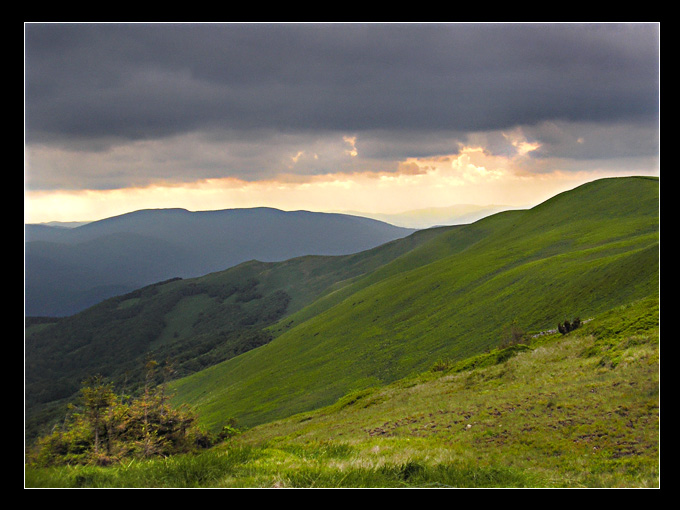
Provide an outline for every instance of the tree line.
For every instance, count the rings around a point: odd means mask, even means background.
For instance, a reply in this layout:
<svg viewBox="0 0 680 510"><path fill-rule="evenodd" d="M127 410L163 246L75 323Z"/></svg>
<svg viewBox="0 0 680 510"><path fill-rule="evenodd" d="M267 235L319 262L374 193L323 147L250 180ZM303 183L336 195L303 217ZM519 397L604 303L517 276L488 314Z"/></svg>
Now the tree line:
<svg viewBox="0 0 680 510"><path fill-rule="evenodd" d="M25 422L27 438L30 443L63 416L60 402L64 403L78 396L83 379L90 374L100 374L112 382L117 390L137 394L144 385L144 359L148 357L160 360L171 359L175 368L174 377L183 377L270 342L273 336L264 329L283 316L291 299L285 291L258 292L258 280L249 278L236 281L181 282L176 279L156 284L107 300L76 315L64 318L28 333L25 338ZM168 319L182 299L202 295L209 297L191 325L180 332L169 330ZM173 336L170 341L158 341L163 334Z"/></svg>

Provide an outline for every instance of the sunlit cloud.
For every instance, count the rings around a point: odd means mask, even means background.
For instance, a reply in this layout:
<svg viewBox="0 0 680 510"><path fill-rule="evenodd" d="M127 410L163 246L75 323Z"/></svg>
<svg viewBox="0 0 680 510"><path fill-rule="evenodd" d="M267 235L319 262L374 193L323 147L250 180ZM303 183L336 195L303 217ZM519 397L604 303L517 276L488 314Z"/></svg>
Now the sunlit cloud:
<svg viewBox="0 0 680 510"><path fill-rule="evenodd" d="M303 154L304 156L304 151L298 151L298 153L294 156L291 157L291 160L294 162L292 163L297 163L297 162Z"/></svg>
<svg viewBox="0 0 680 510"><path fill-rule="evenodd" d="M599 177L618 175L616 171L605 167L589 170L568 167L560 168L559 160L552 161L553 170L548 172L541 167L547 162L527 157L528 142L514 140L515 153L508 155L492 154L481 146L459 146L457 153L421 158L410 158L389 164L397 170L385 171L367 161L366 170L350 170L305 175L292 172L280 173L270 178L249 181L235 177L219 177L180 183L161 182L156 184L107 190L26 191L26 222L57 221L85 221L99 219L140 209L181 207L193 211L265 206L288 210L339 211L343 210L376 213L394 213L423 208L468 204L488 205L499 204L517 207L530 207L561 191ZM319 155L301 150L288 158L293 164L300 164L305 160L318 160ZM352 148L358 139L351 137ZM358 160L359 156L349 156Z"/></svg>
<svg viewBox="0 0 680 510"><path fill-rule="evenodd" d="M344 136L343 139L346 143L350 145L350 148L345 151L348 154L353 157L354 157L358 156L358 152L356 146L356 136L351 137L349 136Z"/></svg>
<svg viewBox="0 0 680 510"><path fill-rule="evenodd" d="M410 210L464 204L530 207L555 194L595 178L619 175L658 175L658 156L633 158L625 153L619 158L587 158L587 151L579 158L562 157L561 143L572 147L587 146L590 139L616 140L623 128L597 129L591 126L551 123L535 127L443 137L429 148L430 156L392 158L392 149L412 140L404 137L392 141L367 134L326 133L315 136L273 135L255 141L245 137L197 133L160 140L139 141L111 146L98 152L34 145L27 149L27 173L42 183L44 190L27 187L25 217L27 222L60 221L89 221L141 209L181 207L192 211L267 206L287 210L340 211L344 210L374 213L398 213Z"/></svg>
<svg viewBox="0 0 680 510"><path fill-rule="evenodd" d="M520 128L511 133L503 133L503 136L510 142L513 147L515 147L519 156L523 156L540 148L541 144L535 141L531 142L527 140Z"/></svg>
<svg viewBox="0 0 680 510"><path fill-rule="evenodd" d="M656 24L281 24L30 24L26 26L25 213L26 221L86 221L143 208L181 207L192 210L264 206L292 209L389 212L464 204L531 205L587 180L614 175L658 175L659 145L659 30Z"/></svg>

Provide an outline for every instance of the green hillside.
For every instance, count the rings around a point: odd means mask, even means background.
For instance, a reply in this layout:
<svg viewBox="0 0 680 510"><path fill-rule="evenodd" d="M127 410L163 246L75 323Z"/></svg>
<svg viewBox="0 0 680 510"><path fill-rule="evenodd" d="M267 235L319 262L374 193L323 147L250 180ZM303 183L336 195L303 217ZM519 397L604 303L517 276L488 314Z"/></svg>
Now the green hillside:
<svg viewBox="0 0 680 510"><path fill-rule="evenodd" d="M433 369L382 387L351 394L328 407L254 428L237 439L231 447L253 447L259 469L247 469L245 463L216 482L222 486L332 487L337 486L421 487L659 487L659 299L649 298L607 311L568 335L553 334L526 340L526 344L491 351L459 363L437 364Z"/></svg>
<svg viewBox="0 0 680 510"><path fill-rule="evenodd" d="M244 425L251 426L328 405L350 392L383 385L428 369L437 359L462 360L500 345L511 325L530 332L555 328L560 321L577 317L584 319L638 299L659 293L659 272L659 180L654 178L621 178L596 181L557 196L530 210L500 213L472 224L444 231L427 242L350 282L268 329L277 337L268 344L173 383L176 401L194 404L206 426L217 429L232 416Z"/></svg>
<svg viewBox="0 0 680 510"><path fill-rule="evenodd" d="M364 252L343 256L306 256L275 263L253 261L199 278L166 280L110 299L72 316L61 318L27 318L25 333L25 377L26 427L29 439L48 429L63 416L65 406L79 391L83 380L98 374L115 383L119 391L132 393L144 383L146 360L150 358L171 366L158 377L175 378L194 373L269 342L275 334L265 329L278 320L299 310L325 293L379 267L435 237L445 229L434 229L417 233Z"/></svg>
<svg viewBox="0 0 680 510"><path fill-rule="evenodd" d="M659 487L659 297L651 297L601 313L566 335L555 333L522 339L524 343L491 350L459 362L444 359L426 371L385 386L351 393L330 406L255 427L205 452L160 459L129 461L105 467L83 466L27 467L25 484L29 487L440 487L609 487L614 488Z"/></svg>

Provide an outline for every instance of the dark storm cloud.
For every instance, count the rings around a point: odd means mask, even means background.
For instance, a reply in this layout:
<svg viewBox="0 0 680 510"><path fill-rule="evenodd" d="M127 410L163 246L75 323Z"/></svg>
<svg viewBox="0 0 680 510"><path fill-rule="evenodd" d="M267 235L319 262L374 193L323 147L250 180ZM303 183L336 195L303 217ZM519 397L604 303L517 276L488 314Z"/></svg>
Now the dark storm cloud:
<svg viewBox="0 0 680 510"><path fill-rule="evenodd" d="M27 24L25 28L25 101L27 142L76 142L150 139L195 131L227 130L332 131L476 131L501 129L520 124L533 125L545 121L600 122L654 122L658 114L658 25L450 24L178 24Z"/></svg>

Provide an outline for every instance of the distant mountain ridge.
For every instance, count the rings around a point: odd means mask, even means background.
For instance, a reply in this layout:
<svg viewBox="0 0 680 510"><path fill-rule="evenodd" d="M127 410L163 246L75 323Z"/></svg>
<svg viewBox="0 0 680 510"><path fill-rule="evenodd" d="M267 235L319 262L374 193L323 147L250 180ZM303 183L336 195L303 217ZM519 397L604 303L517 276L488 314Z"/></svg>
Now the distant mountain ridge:
<svg viewBox="0 0 680 510"><path fill-rule="evenodd" d="M342 211L345 213L380 220L400 227L421 229L442 226L448 226L472 223L487 216L506 210L520 209L520 207L505 205L486 205L459 204L449 207L437 207L412 210L399 213L373 213L349 211Z"/></svg>
<svg viewBox="0 0 680 510"><path fill-rule="evenodd" d="M73 314L107 298L159 281L175 277L194 277L225 269L250 260L273 262L305 255L342 255L360 252L411 234L414 230L394 226L377 220L342 214L260 208L191 212L184 209L145 209L89 223L73 228L43 225L25 225L26 316L60 316Z"/></svg>

